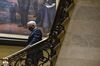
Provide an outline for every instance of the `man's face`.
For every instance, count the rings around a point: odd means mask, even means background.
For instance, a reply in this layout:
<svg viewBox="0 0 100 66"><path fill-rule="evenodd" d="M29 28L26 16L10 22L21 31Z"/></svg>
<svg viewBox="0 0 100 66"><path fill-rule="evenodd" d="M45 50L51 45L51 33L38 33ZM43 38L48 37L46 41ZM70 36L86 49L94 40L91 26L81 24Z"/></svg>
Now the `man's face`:
<svg viewBox="0 0 100 66"><path fill-rule="evenodd" d="M31 31L36 27L33 25L28 25L28 29Z"/></svg>

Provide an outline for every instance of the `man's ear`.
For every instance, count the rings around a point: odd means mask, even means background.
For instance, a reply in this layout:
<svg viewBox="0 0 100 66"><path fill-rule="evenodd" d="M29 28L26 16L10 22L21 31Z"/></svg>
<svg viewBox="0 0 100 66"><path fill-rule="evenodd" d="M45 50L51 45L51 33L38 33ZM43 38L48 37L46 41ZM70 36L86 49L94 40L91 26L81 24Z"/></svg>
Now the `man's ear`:
<svg viewBox="0 0 100 66"><path fill-rule="evenodd" d="M35 26L33 25L30 27L35 28Z"/></svg>

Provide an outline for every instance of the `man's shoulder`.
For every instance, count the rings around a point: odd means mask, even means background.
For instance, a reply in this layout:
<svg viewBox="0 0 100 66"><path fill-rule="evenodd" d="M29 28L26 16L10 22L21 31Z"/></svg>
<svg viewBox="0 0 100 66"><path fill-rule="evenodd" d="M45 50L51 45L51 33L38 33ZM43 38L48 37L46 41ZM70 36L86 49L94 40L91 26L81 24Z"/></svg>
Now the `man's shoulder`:
<svg viewBox="0 0 100 66"><path fill-rule="evenodd" d="M42 31L38 28L34 29L34 30L38 31Z"/></svg>
<svg viewBox="0 0 100 66"><path fill-rule="evenodd" d="M41 32L41 30L37 28L32 31L33 32Z"/></svg>
<svg viewBox="0 0 100 66"><path fill-rule="evenodd" d="M32 32L32 36L35 35L42 35L42 33L40 29L34 29Z"/></svg>

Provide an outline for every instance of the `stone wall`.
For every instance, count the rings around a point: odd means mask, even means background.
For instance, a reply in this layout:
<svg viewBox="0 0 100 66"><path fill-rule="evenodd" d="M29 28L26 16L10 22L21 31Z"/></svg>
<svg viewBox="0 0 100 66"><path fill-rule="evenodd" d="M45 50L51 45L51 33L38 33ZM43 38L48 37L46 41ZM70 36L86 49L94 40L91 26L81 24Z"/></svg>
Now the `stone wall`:
<svg viewBox="0 0 100 66"><path fill-rule="evenodd" d="M58 59L57 64L56 66L100 66L100 0L77 0L75 7L75 9L73 15L71 19L67 33L65 37L65 39L63 43L63 46L62 46L60 54Z"/></svg>

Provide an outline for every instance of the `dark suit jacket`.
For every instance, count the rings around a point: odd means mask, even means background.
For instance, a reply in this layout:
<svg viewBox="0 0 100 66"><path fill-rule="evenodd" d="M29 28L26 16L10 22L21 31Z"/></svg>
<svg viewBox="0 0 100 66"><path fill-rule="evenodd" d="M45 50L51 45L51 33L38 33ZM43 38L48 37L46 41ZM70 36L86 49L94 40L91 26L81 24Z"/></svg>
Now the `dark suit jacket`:
<svg viewBox="0 0 100 66"><path fill-rule="evenodd" d="M36 28L35 30L34 28L28 38L28 43L27 41L28 45L29 45L33 44L41 40L42 40L42 33L40 29Z"/></svg>

